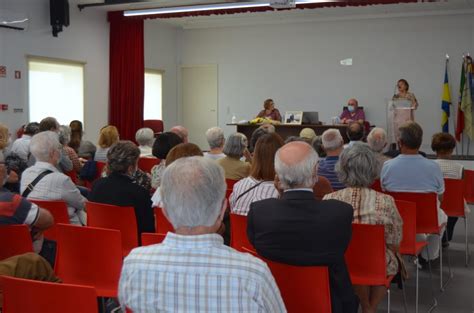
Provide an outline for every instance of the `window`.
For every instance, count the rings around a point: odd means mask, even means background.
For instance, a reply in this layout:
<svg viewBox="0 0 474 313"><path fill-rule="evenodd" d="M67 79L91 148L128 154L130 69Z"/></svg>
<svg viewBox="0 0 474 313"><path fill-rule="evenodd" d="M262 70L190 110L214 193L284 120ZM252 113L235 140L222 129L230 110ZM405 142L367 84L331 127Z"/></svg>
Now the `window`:
<svg viewBox="0 0 474 313"><path fill-rule="evenodd" d="M146 69L145 72L145 84L144 91L145 89L144 98L144 119L157 119L162 120L162 76L163 72L158 70L150 70Z"/></svg>
<svg viewBox="0 0 474 313"><path fill-rule="evenodd" d="M55 117L59 123L69 125L70 121L75 120L83 121L84 111L84 63L43 58L36 58L32 57L28 58L29 100L29 120L38 122L42 119L48 116Z"/></svg>

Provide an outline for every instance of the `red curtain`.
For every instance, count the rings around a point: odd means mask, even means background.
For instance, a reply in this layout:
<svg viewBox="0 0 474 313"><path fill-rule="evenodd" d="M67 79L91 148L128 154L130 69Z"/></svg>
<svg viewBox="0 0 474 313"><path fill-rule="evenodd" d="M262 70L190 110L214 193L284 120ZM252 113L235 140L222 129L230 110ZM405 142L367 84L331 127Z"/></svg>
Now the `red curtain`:
<svg viewBox="0 0 474 313"><path fill-rule="evenodd" d="M109 14L110 30L109 73L109 124L118 128L121 139L134 140L136 131L143 126L144 88L144 37L143 20L131 19L132 20L123 19L119 14Z"/></svg>

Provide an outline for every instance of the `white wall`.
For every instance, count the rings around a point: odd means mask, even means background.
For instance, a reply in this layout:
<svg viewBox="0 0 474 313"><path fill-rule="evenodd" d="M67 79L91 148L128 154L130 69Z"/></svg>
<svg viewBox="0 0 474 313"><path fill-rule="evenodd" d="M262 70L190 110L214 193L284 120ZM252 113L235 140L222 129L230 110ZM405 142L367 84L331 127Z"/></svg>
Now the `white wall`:
<svg viewBox="0 0 474 313"><path fill-rule="evenodd" d="M70 1L70 25L56 38L52 37L49 22L49 0L3 0L1 9L27 14L30 20L29 26L26 31L16 31L0 29L0 64L7 65L9 78L0 78L0 103L9 103L9 111L0 113L0 122L8 125L11 130L15 130L21 125L28 122L28 111L27 68L26 55L32 55L80 61L86 62L85 71L85 108L84 124L86 133L85 137L95 142L100 128L108 122L108 85L109 45L109 27L105 12L90 10L79 12L74 1ZM13 75L13 70L22 70L22 80L14 80ZM13 108L22 108L24 113L13 113ZM45 116L54 116L56 112L44 112ZM63 107L67 110L67 102Z"/></svg>
<svg viewBox="0 0 474 313"><path fill-rule="evenodd" d="M446 52L451 56L450 77L453 102L457 102L462 52L473 52L474 30L474 15L400 17L396 18L332 21L183 30L180 52L182 65L218 64L219 74L219 125L222 127L231 120L232 113L236 114L238 119L251 119L261 109L264 98L273 98L280 111L293 110L314 110L320 112L320 118L325 122L338 113L349 97L356 97L365 108L368 120L377 125L385 126L385 112L384 99L392 97L396 81L400 78L407 78L421 105L415 116L425 130L424 149L430 152L429 143L434 132L440 131L441 106L441 91L444 74L444 60ZM349 67L339 66L339 61L346 58L353 58L354 65Z"/></svg>

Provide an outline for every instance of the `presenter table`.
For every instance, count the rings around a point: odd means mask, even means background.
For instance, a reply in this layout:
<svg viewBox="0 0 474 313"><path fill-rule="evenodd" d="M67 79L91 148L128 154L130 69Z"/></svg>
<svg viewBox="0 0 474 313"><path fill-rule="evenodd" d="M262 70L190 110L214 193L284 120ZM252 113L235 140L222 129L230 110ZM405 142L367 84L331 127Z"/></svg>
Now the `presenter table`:
<svg viewBox="0 0 474 313"><path fill-rule="evenodd" d="M303 128L310 128L314 130L317 135L321 135L326 129L334 128L339 130L346 144L349 141L346 132L347 128L347 124L325 125L316 125L312 124L308 125L300 125L280 124L275 126L275 130L284 140L288 137L293 136L299 136L299 134ZM245 134L249 140L254 130L261 126L257 124L226 124L229 126L236 126L236 131Z"/></svg>

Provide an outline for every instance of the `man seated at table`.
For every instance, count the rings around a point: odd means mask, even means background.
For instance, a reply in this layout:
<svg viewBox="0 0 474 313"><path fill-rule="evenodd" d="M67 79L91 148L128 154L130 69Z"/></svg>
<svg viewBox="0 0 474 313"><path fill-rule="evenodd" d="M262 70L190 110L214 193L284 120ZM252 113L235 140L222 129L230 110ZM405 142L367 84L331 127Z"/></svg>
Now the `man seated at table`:
<svg viewBox="0 0 474 313"><path fill-rule="evenodd" d="M344 109L340 116L340 120L342 124L347 124L356 121L362 124L365 122L365 114L363 109L358 107L358 102L356 99L352 98L348 100L347 108Z"/></svg>

